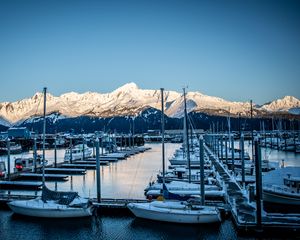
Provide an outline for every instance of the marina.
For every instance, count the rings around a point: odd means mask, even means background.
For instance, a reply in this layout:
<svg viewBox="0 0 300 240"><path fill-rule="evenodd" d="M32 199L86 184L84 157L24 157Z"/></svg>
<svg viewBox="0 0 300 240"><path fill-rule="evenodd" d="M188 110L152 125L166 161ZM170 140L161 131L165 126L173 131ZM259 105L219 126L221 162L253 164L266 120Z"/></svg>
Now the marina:
<svg viewBox="0 0 300 240"><path fill-rule="evenodd" d="M130 211L135 217L147 220L158 221L177 224L222 224L230 215L234 225L239 232L254 234L265 233L277 230L296 233L300 232L300 215L291 208L289 213L277 213L264 207L264 201L275 204L298 207L300 203L300 179L296 169L294 175L287 171L285 174L277 174L283 181L284 187L272 186L267 186L265 182L269 173L287 169L286 163L283 159L280 168L270 163L268 158L262 159L262 145L266 148L259 134L254 137L252 132L251 147L245 148L244 134L240 133L240 138L235 139L230 130L230 121L228 121L229 134L209 133L198 135L189 130L185 88L184 90L184 115L183 144L165 143L164 95L164 89L161 89L161 144L143 147L135 146L134 142L124 149L116 144L116 136L107 146L103 148L103 140L106 136L97 134L91 136L92 148L87 145L86 136L81 136L82 143L78 144L70 137L70 147L59 150L55 141L53 150L48 147L48 151L53 153L53 159L46 155L46 115L46 88L44 88L44 104L42 150L42 154L38 156L36 137L34 140L32 158L24 157L11 159L10 146L10 140L7 138L7 153L6 160L8 168L6 173L5 158L2 162L3 173L2 178L6 181L1 181L0 201L3 205L7 204L14 214L30 217L49 218L67 218L90 217L94 215L101 218L102 213L106 212L112 214L117 211L121 214ZM127 187L128 198L107 198L103 190L107 187L103 178L106 169L111 169L108 174L112 181L115 177L114 168L118 168L122 163L129 164L130 171L134 171L133 180ZM154 147L155 168L140 168L140 163L148 161L147 154L152 152ZM144 197L140 198L130 197L142 191L134 186L144 183ZM144 178L149 176L149 170L153 171L146 187L145 181L138 180L136 175L142 173ZM114 186L109 182L110 189L114 194L122 192L119 185ZM120 183L124 184L128 176L124 176L124 170L119 172ZM134 167L131 158L136 158L138 165ZM253 179L246 182L246 176ZM77 170L76 172L68 171L68 169ZM87 177L92 174L92 181ZM105 159L104 164L99 163ZM45 170L50 169L51 174ZM157 151L159 146L162 151ZM271 182L273 177L268 177ZM82 187L78 192L77 187Z"/></svg>
<svg viewBox="0 0 300 240"><path fill-rule="evenodd" d="M101 202L97 203L95 174L95 170L86 170L86 175L70 175L69 180L65 182L49 182L51 188L66 191L70 190L77 191L82 195L90 198L99 209L103 209L106 218L111 218L108 216L122 216L131 219L131 215L127 208L127 204L133 202L148 202L143 194L143 190L149 181L149 167L152 166L151 176L154 177L157 170L161 169L159 156L161 144L149 144L151 150L144 152L142 158L138 154L125 160L112 163L106 166L101 166L102 170L101 185ZM253 206L242 205L247 201L239 184L232 181L232 176L222 162L218 161L216 156L212 152L209 147L205 147L205 152L209 157L219 173L228 184L227 190L228 198L228 207L225 202L218 203L223 214L223 224L228 224L228 216L232 216L233 225L230 225L232 229L236 228L240 232L250 232L257 227L255 220L255 211ZM288 213L289 214L271 213L263 217L266 222L264 224L265 231L273 231L269 229L279 228L282 231L292 229L297 230L299 226L296 220L299 215ZM8 190L1 190L0 201L4 203L13 199L27 199L34 198L38 192L24 191L18 189L5 192ZM174 153L181 145L176 144L166 143L167 158L170 159ZM137 174L136 170L132 166L138 167L140 165L144 166L139 168L144 174L138 174L134 180L127 179L124 184L124 173L128 176L133 176L133 173ZM294 166L295 161L286 161L287 166L291 165ZM238 220L247 218L247 224ZM242 204L237 207L233 208L233 204ZM150 161L146 159L157 159L154 166L155 161ZM289 218L294 220L288 225ZM233 209L239 209L238 213ZM42 183L34 182L37 185ZM53 159L49 159L50 164ZM57 170L62 168L53 168ZM137 184L139 186L132 187ZM2 214L6 214L5 210Z"/></svg>
<svg viewBox="0 0 300 240"><path fill-rule="evenodd" d="M300 1L271 0L249 1L234 0L206 1L81 1L27 1L0 1L0 191L0 240L107 240L135 240L246 239L299 239L300 235L300 36Z"/></svg>

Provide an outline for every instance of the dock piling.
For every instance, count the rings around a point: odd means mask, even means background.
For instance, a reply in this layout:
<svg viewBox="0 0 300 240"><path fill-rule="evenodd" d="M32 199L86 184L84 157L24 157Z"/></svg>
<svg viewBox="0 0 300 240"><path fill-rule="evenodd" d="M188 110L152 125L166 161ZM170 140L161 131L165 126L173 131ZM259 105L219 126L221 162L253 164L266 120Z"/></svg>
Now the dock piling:
<svg viewBox="0 0 300 240"><path fill-rule="evenodd" d="M199 153L200 157L200 176L201 192L201 205L205 205L205 196L204 179L204 150L203 141L203 137L201 134L199 141L200 155Z"/></svg>
<svg viewBox="0 0 300 240"><path fill-rule="evenodd" d="M99 149L99 140L97 137L95 141L96 145L96 171L97 187L97 202L100 203L101 201L101 190L100 173L100 166Z"/></svg>
<svg viewBox="0 0 300 240"><path fill-rule="evenodd" d="M11 139L7 138L7 157L8 165L7 163L8 167L8 181L10 181L10 140Z"/></svg>
<svg viewBox="0 0 300 240"><path fill-rule="evenodd" d="M234 173L235 170L235 164L234 149L234 138L232 135L231 140L231 158L232 164L231 168Z"/></svg>
<svg viewBox="0 0 300 240"><path fill-rule="evenodd" d="M56 138L55 136L54 143L54 166L56 169L57 165L57 147Z"/></svg>
<svg viewBox="0 0 300 240"><path fill-rule="evenodd" d="M262 185L261 166L261 151L258 138L256 138L254 142L255 152L255 162L256 180L256 220L257 228L259 231L262 227Z"/></svg>
<svg viewBox="0 0 300 240"><path fill-rule="evenodd" d="M245 164L244 149L244 135L243 133L241 134L240 143L241 159L241 167L242 169L241 168L242 174L242 186L245 186Z"/></svg>
<svg viewBox="0 0 300 240"><path fill-rule="evenodd" d="M37 140L35 136L34 138L34 142L33 151L34 165L34 171L36 174L37 170Z"/></svg>
<svg viewBox="0 0 300 240"><path fill-rule="evenodd" d="M70 138L70 162L71 164L73 159L72 158L72 147L73 149L72 142L72 138Z"/></svg>

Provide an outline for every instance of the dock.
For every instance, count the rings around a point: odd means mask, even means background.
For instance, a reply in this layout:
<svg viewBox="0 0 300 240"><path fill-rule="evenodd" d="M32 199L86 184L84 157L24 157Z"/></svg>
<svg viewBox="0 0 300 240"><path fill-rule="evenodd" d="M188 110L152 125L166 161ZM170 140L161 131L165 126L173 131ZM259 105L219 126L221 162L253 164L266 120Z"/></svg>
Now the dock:
<svg viewBox="0 0 300 240"><path fill-rule="evenodd" d="M104 156L101 155L99 158L101 163L101 161L104 161L115 162L119 160L121 160L116 157ZM90 159L93 160L95 161L97 159L93 158L95 159Z"/></svg>
<svg viewBox="0 0 300 240"><path fill-rule="evenodd" d="M75 161L72 163L77 164L95 164L96 166L96 160L77 160L79 161ZM110 163L107 161L100 161L100 165L107 165Z"/></svg>
<svg viewBox="0 0 300 240"><path fill-rule="evenodd" d="M67 163L65 163L60 166L63 168L73 168L88 169L96 169L96 165L94 164L83 164L71 163L73 164Z"/></svg>
<svg viewBox="0 0 300 240"><path fill-rule="evenodd" d="M205 151L211 161L220 175L226 186L226 190L227 194L226 201L230 206L232 218L235 225L240 232L257 232L278 231L276 230L285 231L294 231L300 232L300 214L292 214L292 218L289 214L279 214L267 213L262 215L262 221L261 226L258 226L256 219L256 206L255 202L250 202L247 191L242 188L233 175L229 172L227 167L223 163L213 152L208 146L205 146Z"/></svg>
<svg viewBox="0 0 300 240"><path fill-rule="evenodd" d="M42 180L43 176L43 174L41 173L25 173L27 172L19 174L19 178L16 180ZM66 181L68 180L68 176L67 175L57 174L52 174L46 173L45 176L45 181Z"/></svg>
<svg viewBox="0 0 300 240"><path fill-rule="evenodd" d="M0 189L7 190L17 189L20 190L40 190L42 186L42 182L38 182L22 181L0 181Z"/></svg>
<svg viewBox="0 0 300 240"><path fill-rule="evenodd" d="M86 169L82 168L78 168L74 169L70 168L45 168L45 173L57 173L61 174L78 175L84 175L86 173Z"/></svg>

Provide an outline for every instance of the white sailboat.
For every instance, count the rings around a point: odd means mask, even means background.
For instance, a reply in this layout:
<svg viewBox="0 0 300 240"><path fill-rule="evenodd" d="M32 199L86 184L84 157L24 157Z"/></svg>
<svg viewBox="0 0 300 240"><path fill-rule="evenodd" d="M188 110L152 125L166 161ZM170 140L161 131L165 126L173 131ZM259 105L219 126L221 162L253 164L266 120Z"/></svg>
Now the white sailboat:
<svg viewBox="0 0 300 240"><path fill-rule="evenodd" d="M43 185L42 196L31 200L18 200L9 202L8 205L14 213L28 216L48 218L67 218L82 217L91 216L93 211L93 207L89 200L79 197L78 193L74 192L62 192L52 191L48 189L45 185L45 133L46 123L45 119L46 109L46 88L44 88L44 114L43 137Z"/></svg>
<svg viewBox="0 0 300 240"><path fill-rule="evenodd" d="M76 145L72 148L66 149L65 153L64 160L68 162L72 160L79 160L93 156L92 155L92 149L90 148L85 144L80 144Z"/></svg>
<svg viewBox="0 0 300 240"><path fill-rule="evenodd" d="M221 221L219 213L217 209L213 207L203 206L193 206L188 204L187 202L173 201L167 200L169 201L155 201L148 203L132 203L128 204L128 207L133 213L136 217L143 218L160 221L179 223L187 223L191 224L202 223L212 223Z"/></svg>
<svg viewBox="0 0 300 240"><path fill-rule="evenodd" d="M195 224L200 223L208 223L219 222L221 221L220 214L218 209L214 207L201 205L202 206L194 206L186 202L171 200L165 200L161 201L155 201L144 203L130 203L127 205L131 212L137 217L141 218L167 222ZM164 114L163 93L163 89L161 89L162 113L162 152L163 174L163 182L164 190L169 194L165 186L165 175L164 138ZM201 182L204 184L204 181ZM204 196L204 192L202 196Z"/></svg>
<svg viewBox="0 0 300 240"><path fill-rule="evenodd" d="M42 196L31 200L19 200L13 201L8 203L8 205L14 213L29 216L47 218L63 218L86 217L92 215L92 206L88 199L80 198L76 192L60 192L52 191L48 189L44 186ZM51 191L55 195L47 195Z"/></svg>

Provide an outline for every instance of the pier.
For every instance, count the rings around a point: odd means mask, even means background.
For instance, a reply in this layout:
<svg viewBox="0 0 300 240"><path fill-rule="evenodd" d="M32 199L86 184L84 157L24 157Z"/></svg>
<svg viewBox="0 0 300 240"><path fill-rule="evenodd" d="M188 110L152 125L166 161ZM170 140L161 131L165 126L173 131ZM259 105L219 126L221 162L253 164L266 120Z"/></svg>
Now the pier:
<svg viewBox="0 0 300 240"><path fill-rule="evenodd" d="M267 213L258 208L257 201L257 196L252 199L251 195L255 194L251 190L247 191L245 187L241 185L241 181L237 182L234 170L228 168L218 156L218 148L221 146L216 146L216 141L211 141L215 144L210 145L206 143L205 151L209 158L215 166L216 170L220 175L226 186L226 201L229 205L233 221L238 230L242 232L264 232L278 230L287 232L292 231L300 232L300 214L295 213L289 214ZM209 136L213 138L216 136ZM207 143L211 142L210 139Z"/></svg>

